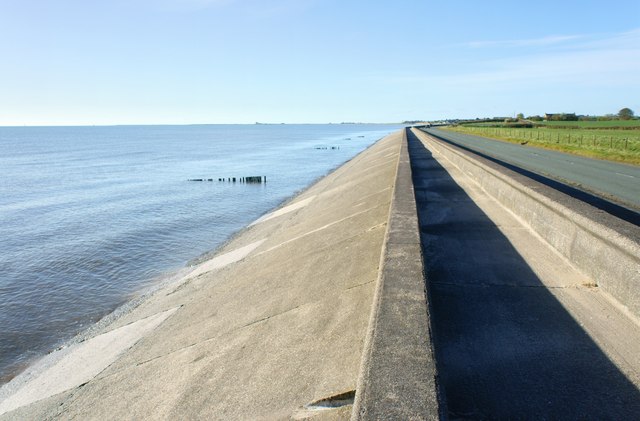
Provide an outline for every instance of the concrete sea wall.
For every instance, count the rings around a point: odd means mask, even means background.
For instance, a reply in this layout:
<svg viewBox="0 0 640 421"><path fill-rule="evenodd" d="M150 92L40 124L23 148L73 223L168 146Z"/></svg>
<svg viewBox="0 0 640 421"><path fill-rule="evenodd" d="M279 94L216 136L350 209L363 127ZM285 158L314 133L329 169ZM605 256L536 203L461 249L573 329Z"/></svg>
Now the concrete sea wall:
<svg viewBox="0 0 640 421"><path fill-rule="evenodd" d="M58 351L0 390L0 419L357 419L446 419L431 333L429 293L426 287L414 191L405 129L381 140L279 208L259 218L219 250L216 255L196 267L180 281L162 289L88 340ZM519 175L443 143L417 130L414 134L473 179L486 191L636 316L640 315L640 240L639 229Z"/></svg>
<svg viewBox="0 0 640 421"><path fill-rule="evenodd" d="M383 417L422 418L425 412L438 413L432 406L436 395L419 243L404 130L386 137L273 212L261 217L219 250L214 257L196 267L179 282L162 289L85 341L55 352L0 390L0 419L346 419L353 415L361 420Z"/></svg>
<svg viewBox="0 0 640 421"><path fill-rule="evenodd" d="M486 192L514 214L577 268L591 279L636 317L640 317L640 228L607 214L555 190L459 148L445 143L417 129L412 129L415 134L462 171L476 181Z"/></svg>

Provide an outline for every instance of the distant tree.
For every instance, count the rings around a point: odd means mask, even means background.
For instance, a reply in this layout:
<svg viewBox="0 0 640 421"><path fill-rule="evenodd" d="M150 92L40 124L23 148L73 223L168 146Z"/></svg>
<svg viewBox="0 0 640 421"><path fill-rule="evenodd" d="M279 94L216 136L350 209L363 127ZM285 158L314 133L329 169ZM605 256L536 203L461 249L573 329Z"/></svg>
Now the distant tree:
<svg viewBox="0 0 640 421"><path fill-rule="evenodd" d="M613 114L607 114L603 116L598 116L597 119L599 121L609 121L614 120L618 118L618 116Z"/></svg>
<svg viewBox="0 0 640 421"><path fill-rule="evenodd" d="M543 119L542 117L538 115L533 115L535 116L531 116L527 117L528 120L535 121L543 121Z"/></svg>
<svg viewBox="0 0 640 421"><path fill-rule="evenodd" d="M628 108L624 108L620 110L617 115L619 119L624 120L629 120L633 118L634 116L634 111Z"/></svg>
<svg viewBox="0 0 640 421"><path fill-rule="evenodd" d="M520 120L524 119L524 114L522 113L518 113L516 117L519 121Z"/></svg>

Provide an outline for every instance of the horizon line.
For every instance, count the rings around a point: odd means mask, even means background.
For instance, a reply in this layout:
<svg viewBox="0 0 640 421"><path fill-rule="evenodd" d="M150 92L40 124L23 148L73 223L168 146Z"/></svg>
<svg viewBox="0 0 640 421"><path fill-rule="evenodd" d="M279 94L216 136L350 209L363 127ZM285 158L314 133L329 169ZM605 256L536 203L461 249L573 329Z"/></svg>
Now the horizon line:
<svg viewBox="0 0 640 421"><path fill-rule="evenodd" d="M13 128L28 127L32 128L39 127L119 127L142 126L202 126L225 125L244 125L248 126L263 125L371 125L375 124L380 125L401 125L405 123L401 122L340 122L336 123L332 122L314 123L269 123L255 122L253 123L132 123L96 124L13 124L0 124L0 127L7 128Z"/></svg>

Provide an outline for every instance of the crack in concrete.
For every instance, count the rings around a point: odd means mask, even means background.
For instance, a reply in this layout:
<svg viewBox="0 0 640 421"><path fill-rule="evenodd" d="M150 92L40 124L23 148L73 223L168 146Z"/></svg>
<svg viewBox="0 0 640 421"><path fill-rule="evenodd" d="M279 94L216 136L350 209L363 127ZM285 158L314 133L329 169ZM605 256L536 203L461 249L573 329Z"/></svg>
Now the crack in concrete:
<svg viewBox="0 0 640 421"><path fill-rule="evenodd" d="M144 365L148 363L168 356L204 343L232 334L237 331L288 313L300 308L317 303L322 300L316 300L300 304L296 306L276 314L270 315L250 322L223 333L222 335L214 336L183 346L179 348L143 361L135 363L136 368L137 367ZM364 283L342 289L343 292L369 284L376 281L369 281ZM110 377L126 369L125 367L123 369L105 376L101 377L101 379Z"/></svg>
<svg viewBox="0 0 640 421"><path fill-rule="evenodd" d="M306 305L311 304L309 303L304 303L284 311L268 316L262 318L248 323L240 327L239 329L245 328L254 325L268 320L285 314L295 310ZM312 302L313 303L316 301Z"/></svg>
<svg viewBox="0 0 640 421"><path fill-rule="evenodd" d="M349 287L343 290L346 291L353 289L376 282L376 280L373 280L366 282ZM378 269L379 271L379 268Z"/></svg>
<svg viewBox="0 0 640 421"><path fill-rule="evenodd" d="M254 256L258 256L267 253L287 244L298 240L342 222L362 214L369 212L378 208L389 204L385 204L372 207L366 209L362 211L357 212L348 216L332 222L323 226L307 232L296 237L290 239L271 247L271 248L255 254Z"/></svg>

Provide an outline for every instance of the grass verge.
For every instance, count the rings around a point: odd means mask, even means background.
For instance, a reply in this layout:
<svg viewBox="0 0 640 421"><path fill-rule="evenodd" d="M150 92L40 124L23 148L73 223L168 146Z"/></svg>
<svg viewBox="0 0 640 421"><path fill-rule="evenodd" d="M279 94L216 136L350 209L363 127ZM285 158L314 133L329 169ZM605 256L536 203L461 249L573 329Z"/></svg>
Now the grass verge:
<svg viewBox="0 0 640 421"><path fill-rule="evenodd" d="M640 165L640 130L588 129L575 128L575 129L545 127L539 128L510 128L466 126L462 125L443 127L443 129L467 134L480 136L565 152L588 157L631 164Z"/></svg>

